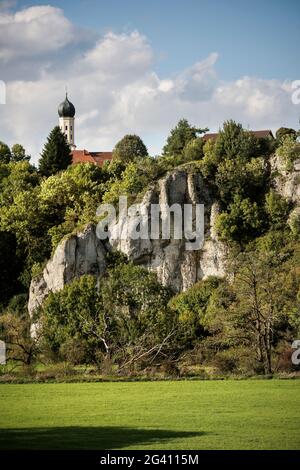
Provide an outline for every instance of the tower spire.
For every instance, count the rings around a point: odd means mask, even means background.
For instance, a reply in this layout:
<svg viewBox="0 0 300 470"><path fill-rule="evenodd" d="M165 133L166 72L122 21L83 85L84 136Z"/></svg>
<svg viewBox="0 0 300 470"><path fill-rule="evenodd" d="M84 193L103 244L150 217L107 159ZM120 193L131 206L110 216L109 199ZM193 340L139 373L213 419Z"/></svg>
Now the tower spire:
<svg viewBox="0 0 300 470"><path fill-rule="evenodd" d="M58 109L59 119L59 125L62 132L65 136L71 148L75 148L75 140L74 136L75 132L75 108L73 104L69 101L68 96L68 91L66 85L66 96L64 101L60 104Z"/></svg>

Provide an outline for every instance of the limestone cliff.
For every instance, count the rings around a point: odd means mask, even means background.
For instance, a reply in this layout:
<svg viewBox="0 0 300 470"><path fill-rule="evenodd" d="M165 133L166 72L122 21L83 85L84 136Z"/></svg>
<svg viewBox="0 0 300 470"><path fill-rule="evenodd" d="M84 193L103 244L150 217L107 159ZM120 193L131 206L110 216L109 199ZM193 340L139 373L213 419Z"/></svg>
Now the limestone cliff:
<svg viewBox="0 0 300 470"><path fill-rule="evenodd" d="M146 223L150 213L150 204L159 204L160 206L178 204L182 207L186 204L204 204L205 236L204 244L200 250L190 251L186 249L186 239L156 240L136 240L129 236L122 240L115 235L115 226L111 227L111 234L110 243L113 249L121 251L137 264L141 265L157 273L158 279L163 285L168 285L177 291L185 290L193 285L197 281L210 275L223 276L226 253L226 247L219 241L213 229L217 208L217 204L213 202L212 198L199 173L191 173L187 170L181 170L177 169L158 181L157 185L146 193L141 203L145 217ZM122 225L129 224L127 231L130 235L130 222L127 218L118 222Z"/></svg>
<svg viewBox="0 0 300 470"><path fill-rule="evenodd" d="M291 228L295 224L295 220L300 221L300 159L296 160L293 164L292 168L288 170L286 169L286 165L282 162L279 156L275 155L271 158L271 169L273 177L274 189L282 196L293 203L293 208L289 216L288 223Z"/></svg>
<svg viewBox="0 0 300 470"><path fill-rule="evenodd" d="M298 206L300 203L300 160L295 161L291 170L287 171L285 165L281 161L279 157L275 155L271 160L271 169L273 173L274 178L273 178L276 191L284 197L290 200Z"/></svg>
<svg viewBox="0 0 300 470"><path fill-rule="evenodd" d="M175 203L181 206L192 203L204 204L205 237L201 248L193 251L186 250L186 240L170 239L133 239L129 236L124 239L116 234L117 223L110 226L110 238L104 245L96 236L96 226L90 225L77 235L73 235L62 241L56 250L53 257L47 264L42 274L31 282L29 303L28 307L30 314L39 306L47 295L60 289L71 280L84 274L93 274L100 276L104 273L106 265L105 259L107 250L119 250L128 256L133 262L157 273L159 281L164 285L170 286L176 291L186 290L199 280L211 275L221 276L225 275L226 248L224 244L219 241L214 230L214 222L218 211L218 207L199 173L185 169L175 169L160 180L144 195L141 204L144 220L149 221L151 204L158 204L162 207L167 204L170 206ZM128 225L127 230L130 235L130 220L120 217L118 221L119 226Z"/></svg>
<svg viewBox="0 0 300 470"><path fill-rule="evenodd" d="M36 308L40 306L49 293L58 291L75 278L85 274L91 274L100 276L105 272L106 264L106 252L101 241L96 236L95 225L89 224L83 231L75 235L71 235L60 243L53 256L48 262L42 273L31 281L29 296L28 308L30 315Z"/></svg>

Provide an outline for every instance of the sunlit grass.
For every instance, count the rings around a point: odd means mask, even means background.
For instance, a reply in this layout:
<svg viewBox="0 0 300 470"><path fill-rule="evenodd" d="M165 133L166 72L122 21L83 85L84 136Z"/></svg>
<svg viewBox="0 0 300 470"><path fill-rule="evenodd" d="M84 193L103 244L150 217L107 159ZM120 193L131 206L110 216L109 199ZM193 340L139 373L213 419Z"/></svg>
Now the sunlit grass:
<svg viewBox="0 0 300 470"><path fill-rule="evenodd" d="M300 380L262 380L228 381L200 381L121 383L32 384L21 385L11 384L0 385L0 448L67 449L258 449L300 449Z"/></svg>

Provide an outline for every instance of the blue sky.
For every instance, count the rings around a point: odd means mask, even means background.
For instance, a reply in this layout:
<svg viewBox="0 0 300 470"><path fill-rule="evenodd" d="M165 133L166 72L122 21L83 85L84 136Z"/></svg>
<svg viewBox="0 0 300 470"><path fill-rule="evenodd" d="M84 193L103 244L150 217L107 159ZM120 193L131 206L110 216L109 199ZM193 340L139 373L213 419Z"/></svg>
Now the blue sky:
<svg viewBox="0 0 300 470"><path fill-rule="evenodd" d="M7 105L0 105L0 139L11 145L16 142L22 143L36 162L49 131L58 123L57 106L64 97L64 90L68 85L69 94L76 107L76 122L75 141L78 147L93 150L111 150L119 139L129 132L141 135L152 155L159 154L168 134L180 118L186 117L192 124L217 131L225 120L231 118L252 129L276 129L281 126L297 127L300 114L300 105L292 104L293 80L300 80L299 46L300 42L300 0L252 0L138 0L31 0L0 0L0 80L5 81L7 92Z"/></svg>
<svg viewBox="0 0 300 470"><path fill-rule="evenodd" d="M94 30L101 34L109 30L120 32L136 29L146 35L158 55L156 68L160 73L169 75L186 67L213 52L218 52L220 57L217 69L224 79L235 79L242 75L253 75L264 78L295 79L300 76L299 45L300 41L300 4L298 0L175 0L66 0L64 1L50 1L51 5L63 8L67 17L77 24ZM29 2L27 0L18 2L19 6L37 5L43 3L38 0Z"/></svg>

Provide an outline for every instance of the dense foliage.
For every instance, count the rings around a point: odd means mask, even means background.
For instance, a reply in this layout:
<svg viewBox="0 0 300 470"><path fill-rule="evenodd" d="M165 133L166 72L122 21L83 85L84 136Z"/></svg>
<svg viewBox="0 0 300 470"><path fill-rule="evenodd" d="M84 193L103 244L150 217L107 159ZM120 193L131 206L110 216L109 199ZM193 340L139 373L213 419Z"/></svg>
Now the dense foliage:
<svg viewBox="0 0 300 470"><path fill-rule="evenodd" d="M186 119L181 119L175 128L171 130L171 132L163 149L163 155L168 156L174 157L183 155L186 151L189 152L188 148L191 142L196 140L199 134L205 133L209 129L201 129L190 125Z"/></svg>
<svg viewBox="0 0 300 470"><path fill-rule="evenodd" d="M70 148L65 136L57 125L50 133L41 155L41 158L39 162L39 170L42 175L47 177L67 168L72 162L72 158Z"/></svg>
<svg viewBox="0 0 300 470"><path fill-rule="evenodd" d="M0 305L2 309L0 328L9 344L11 357L28 365L37 359L52 361L64 360L74 364L92 363L105 372L119 371L125 373L168 364L174 373L185 366L189 370L199 365L226 373L270 373L276 370L293 370L290 359L290 344L300 333L299 303L300 299L300 214L298 208L275 191L271 160L274 156L287 174L294 169L294 163L300 156L297 132L286 128L279 129L275 139L260 139L233 121L225 122L217 137L205 141L200 135L206 131L192 126L182 119L171 132L161 156L152 159L139 136L127 135L115 147L113 161L101 167L89 164L70 165L70 150L58 127L52 131L45 146L38 170L30 164L25 149L17 144L11 148L0 142ZM127 195L132 202L168 171L183 165L201 174L205 185L218 203L219 209L215 227L219 237L229 247L231 256L228 262L226 279L209 278L199 282L185 292L176 295L158 283L154 274L117 256L99 282L93 276L84 276L67 285L62 291L49 295L37 315L39 319L38 341L30 337L30 323L25 309L30 279L38 274L62 238L92 221L97 222L96 209L101 202L117 203L120 195Z"/></svg>
<svg viewBox="0 0 300 470"><path fill-rule="evenodd" d="M158 283L154 274L131 264L120 264L108 270L107 275L101 279L99 285L93 276L84 276L68 285L60 292L50 295L44 304L41 314L41 327L44 331L44 339L47 345L55 355L73 361L87 360L93 362L114 361L124 368L133 362L154 358L157 353L165 353L171 348L171 344L176 331L176 318L166 311L166 306L171 294L169 290L163 287Z"/></svg>
<svg viewBox="0 0 300 470"><path fill-rule="evenodd" d="M133 160L137 158L142 158L148 156L148 151L145 145L140 137L136 135L125 135L116 145L113 151L113 155L115 159L120 160L126 163L128 163Z"/></svg>

